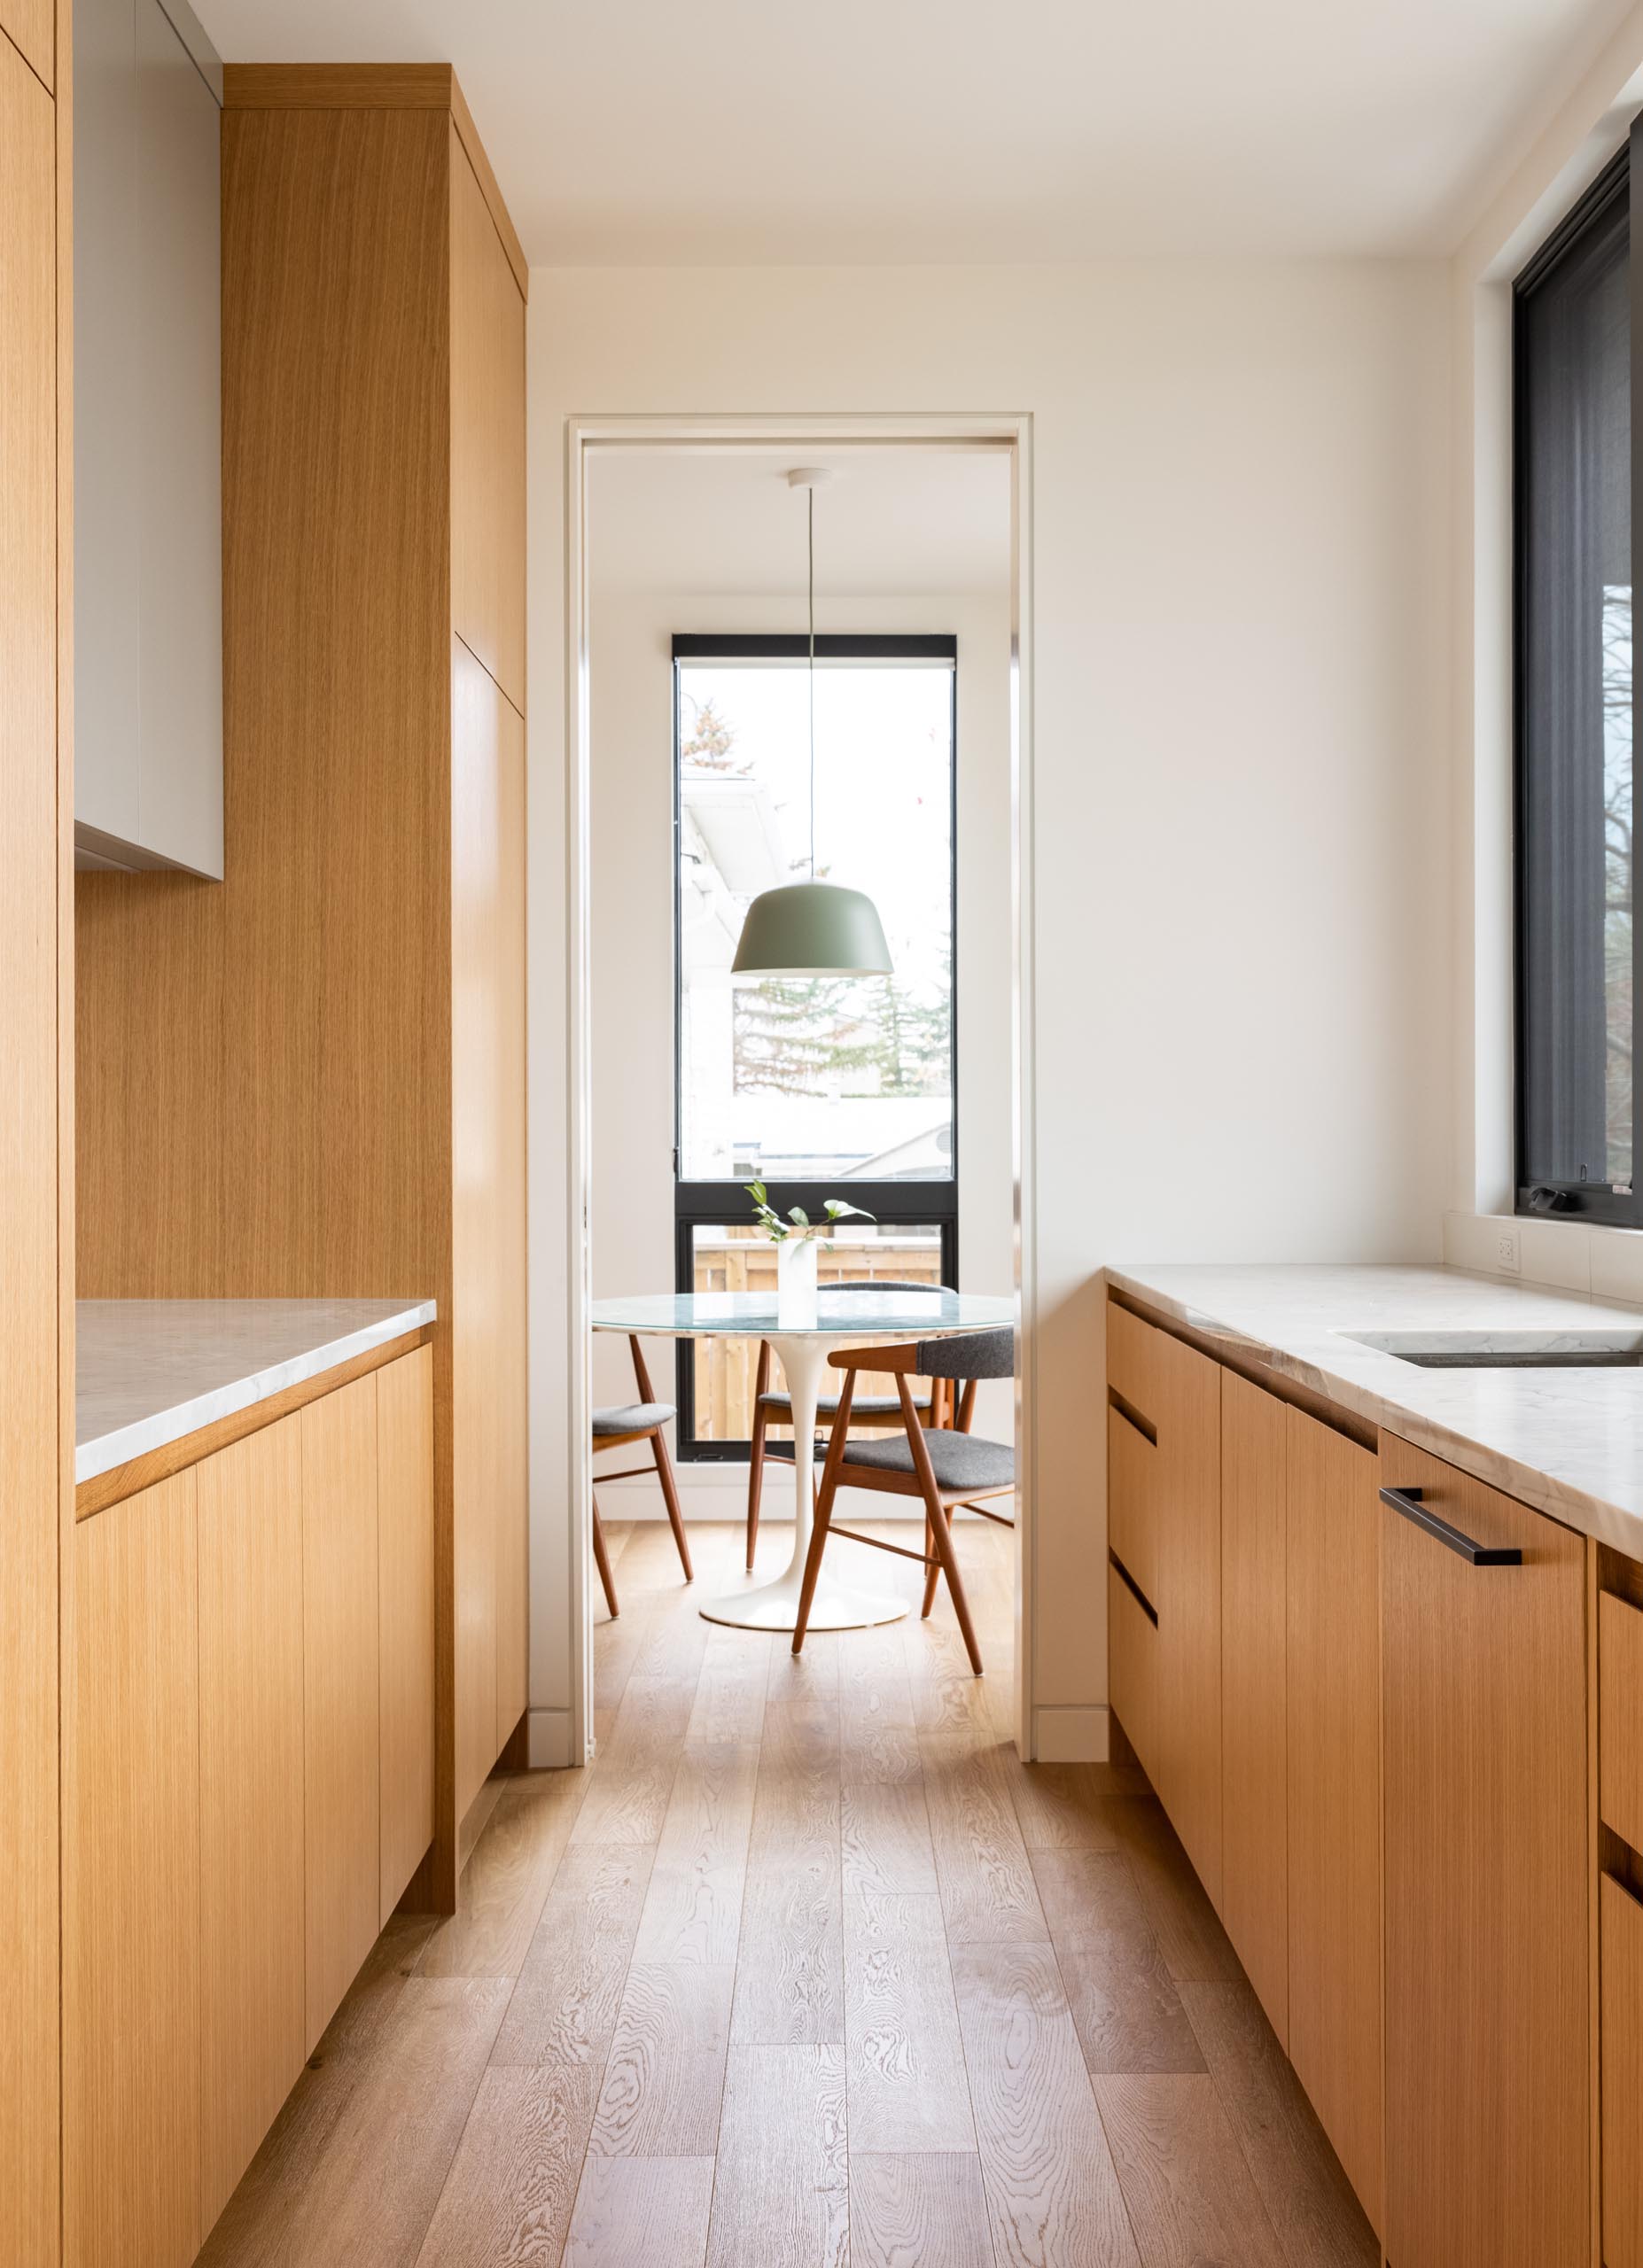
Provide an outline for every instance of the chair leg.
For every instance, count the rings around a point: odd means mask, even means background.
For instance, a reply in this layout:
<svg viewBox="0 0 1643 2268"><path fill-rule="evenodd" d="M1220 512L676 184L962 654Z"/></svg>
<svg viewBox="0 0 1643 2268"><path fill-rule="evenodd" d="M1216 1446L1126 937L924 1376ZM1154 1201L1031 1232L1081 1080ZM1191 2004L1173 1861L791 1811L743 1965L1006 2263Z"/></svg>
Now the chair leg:
<svg viewBox="0 0 1643 2268"><path fill-rule="evenodd" d="M619 1609L600 1516L596 1497L592 1505L592 1534L593 1550L611 1619L619 1618Z"/></svg>
<svg viewBox="0 0 1643 2268"><path fill-rule="evenodd" d="M756 1543L760 1515L767 1414L762 1404L757 1404L755 1410L750 1454L749 1485L746 1521L746 1570L751 1573L754 1567Z"/></svg>
<svg viewBox="0 0 1643 2268"><path fill-rule="evenodd" d="M829 1439L815 1504L812 1534L803 1579L791 1650L794 1656L800 1654L814 1597L848 1433L855 1378L854 1370L846 1371L845 1387Z"/></svg>
<svg viewBox="0 0 1643 2268"><path fill-rule="evenodd" d="M793 1656L801 1652L818 1581L836 1488L824 1469L823 1480L814 1515L812 1534L801 1586L801 1591L791 1649Z"/></svg>
<svg viewBox="0 0 1643 2268"><path fill-rule="evenodd" d="M693 1567L688 1546L674 1472L663 1430L659 1427L652 1435L653 1456L670 1523L687 1583L693 1581Z"/></svg>
<svg viewBox="0 0 1643 2268"><path fill-rule="evenodd" d="M938 1495L931 1503L931 1516L941 1571L946 1574L950 1594L974 1674L983 1675L983 1665L957 1562L949 1523ZM934 1570L927 1579L927 1588L933 1586Z"/></svg>
<svg viewBox="0 0 1643 2268"><path fill-rule="evenodd" d="M924 1526L924 1551L928 1561L921 1611L921 1619L927 1619L931 1612L938 1582L941 1570L936 1557L932 1526L927 1514Z"/></svg>

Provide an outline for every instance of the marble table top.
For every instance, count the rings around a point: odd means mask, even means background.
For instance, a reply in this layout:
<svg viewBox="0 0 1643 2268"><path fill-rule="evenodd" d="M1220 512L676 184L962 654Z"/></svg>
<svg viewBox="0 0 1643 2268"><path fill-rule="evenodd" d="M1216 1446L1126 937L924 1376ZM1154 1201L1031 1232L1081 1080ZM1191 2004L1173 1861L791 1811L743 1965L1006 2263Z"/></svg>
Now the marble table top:
<svg viewBox="0 0 1643 2268"><path fill-rule="evenodd" d="M364 1300L79 1301L76 1307L76 1482L85 1481L303 1382L434 1320L433 1301Z"/></svg>
<svg viewBox="0 0 1643 2268"><path fill-rule="evenodd" d="M1426 1370L1359 1340L1358 1334L1464 1332L1511 1346L1513 1333L1531 1332L1588 1340L1607 1334L1643 1334L1643 1311L1577 1294L1429 1265L1125 1265L1107 1270L1110 1284L1156 1311L1183 1322L1228 1353L1255 1359L1573 1527L1643 1560L1643 1368Z"/></svg>
<svg viewBox="0 0 1643 2268"><path fill-rule="evenodd" d="M1008 1326L1014 1322L1014 1300L1007 1296L957 1293L938 1285L908 1293L822 1285L812 1320L782 1323L775 1294L751 1292L657 1293L600 1299L592 1303L589 1318L592 1329L674 1337L814 1337L847 1339L917 1338L963 1334Z"/></svg>

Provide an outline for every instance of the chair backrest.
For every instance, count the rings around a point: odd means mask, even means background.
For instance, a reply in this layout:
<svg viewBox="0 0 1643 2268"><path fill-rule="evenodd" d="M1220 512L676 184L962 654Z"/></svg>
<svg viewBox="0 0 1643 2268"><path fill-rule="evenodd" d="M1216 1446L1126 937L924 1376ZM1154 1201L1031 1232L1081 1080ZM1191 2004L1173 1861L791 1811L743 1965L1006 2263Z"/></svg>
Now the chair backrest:
<svg viewBox="0 0 1643 2268"><path fill-rule="evenodd" d="M946 1287L927 1282L895 1281L882 1279L843 1279L820 1284L819 1293L845 1291L868 1291L901 1293L933 1293L943 1291Z"/></svg>
<svg viewBox="0 0 1643 2268"><path fill-rule="evenodd" d="M984 1332L919 1342L916 1348L915 1367L919 1375L948 1379L1003 1379L1014 1376L1014 1332L1006 1326Z"/></svg>

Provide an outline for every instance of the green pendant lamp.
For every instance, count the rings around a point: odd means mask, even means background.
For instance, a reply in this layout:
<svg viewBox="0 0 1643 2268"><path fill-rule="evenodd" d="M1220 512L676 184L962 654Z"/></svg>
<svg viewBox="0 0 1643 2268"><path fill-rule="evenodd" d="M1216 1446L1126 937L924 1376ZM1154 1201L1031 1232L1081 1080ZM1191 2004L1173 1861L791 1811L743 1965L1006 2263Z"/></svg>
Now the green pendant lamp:
<svg viewBox="0 0 1643 2268"><path fill-rule="evenodd" d="M808 492L808 648L811 880L761 892L750 905L732 965L732 975L748 977L842 977L891 974L892 964L876 907L865 893L815 880L814 775L815 772L814 665L815 662L814 512L815 489L828 476L822 470L803 468L788 472L789 485Z"/></svg>

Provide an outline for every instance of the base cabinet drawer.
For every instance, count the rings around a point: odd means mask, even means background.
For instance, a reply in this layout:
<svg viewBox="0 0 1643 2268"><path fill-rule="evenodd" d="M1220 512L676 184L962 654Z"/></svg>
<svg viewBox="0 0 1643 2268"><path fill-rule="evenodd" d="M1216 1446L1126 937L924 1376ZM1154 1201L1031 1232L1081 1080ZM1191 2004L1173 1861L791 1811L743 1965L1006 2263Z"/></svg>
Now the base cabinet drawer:
<svg viewBox="0 0 1643 2268"><path fill-rule="evenodd" d="M1109 1566L1109 1683L1112 1708L1148 1775L1157 1784L1159 1727L1159 1653L1157 1628L1119 1571Z"/></svg>
<svg viewBox="0 0 1643 2268"><path fill-rule="evenodd" d="M1386 1968L1387 2256L1396 2268L1591 2268L1591 2150L1585 1541L1435 1457L1383 1434L1381 1480L1398 1500L1382 1508ZM1472 1546L1522 1553L1517 1563L1476 1564L1431 1529L1433 1516Z"/></svg>

